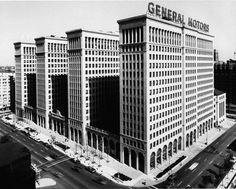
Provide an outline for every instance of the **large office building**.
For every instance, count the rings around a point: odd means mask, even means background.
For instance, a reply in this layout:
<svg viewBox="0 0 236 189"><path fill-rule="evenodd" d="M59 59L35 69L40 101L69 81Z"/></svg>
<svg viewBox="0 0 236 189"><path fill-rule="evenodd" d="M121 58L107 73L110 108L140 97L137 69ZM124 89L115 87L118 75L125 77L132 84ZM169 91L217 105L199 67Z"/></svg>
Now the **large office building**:
<svg viewBox="0 0 236 189"><path fill-rule="evenodd" d="M36 47L34 43L30 43L16 42L15 44L14 42L15 52L15 102L16 116L21 119L22 118L26 118L32 121L36 122L36 57L35 55Z"/></svg>
<svg viewBox="0 0 236 189"><path fill-rule="evenodd" d="M68 84L69 90L69 113L68 121L70 140L78 142L83 146L89 146L111 155L112 156L119 159L119 79L119 38L117 34L91 31L80 29L66 32L69 45L68 48L69 70Z"/></svg>
<svg viewBox="0 0 236 189"><path fill-rule="evenodd" d="M226 99L227 105L226 107L227 113L234 114L236 113L236 87L235 83L236 75L236 60L231 59L224 63L220 62L216 62L214 66L214 80L215 88L222 91L226 93L227 98Z"/></svg>
<svg viewBox="0 0 236 189"><path fill-rule="evenodd" d="M66 125L68 115L67 106L68 101L67 100L67 78L68 70L67 47L67 39L63 37L48 36L50 37L40 37L35 39L37 61L36 78L37 87L36 88L37 99L36 103L37 111L37 124L43 128L51 130L67 137L68 133L67 124Z"/></svg>
<svg viewBox="0 0 236 189"><path fill-rule="evenodd" d="M163 163L180 151L190 147L200 137L213 127L213 99L214 95L213 56L213 36L209 35L209 26L201 22L188 18L188 22L184 23L184 16L173 11L152 3L148 4L148 14L124 19L118 21L120 37L120 135L121 161L130 166L147 174L156 169L158 165Z"/></svg>

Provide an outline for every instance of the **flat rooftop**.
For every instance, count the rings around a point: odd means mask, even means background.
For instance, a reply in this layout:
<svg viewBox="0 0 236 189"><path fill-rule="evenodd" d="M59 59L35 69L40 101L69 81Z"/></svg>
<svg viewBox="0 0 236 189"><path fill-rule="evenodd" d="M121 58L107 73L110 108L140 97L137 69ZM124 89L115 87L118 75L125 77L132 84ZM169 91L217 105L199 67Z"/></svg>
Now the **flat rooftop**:
<svg viewBox="0 0 236 189"><path fill-rule="evenodd" d="M16 160L26 156L30 154L30 151L24 146L18 143L13 142L10 142L6 143L0 143L0 167L7 165L8 165Z"/></svg>

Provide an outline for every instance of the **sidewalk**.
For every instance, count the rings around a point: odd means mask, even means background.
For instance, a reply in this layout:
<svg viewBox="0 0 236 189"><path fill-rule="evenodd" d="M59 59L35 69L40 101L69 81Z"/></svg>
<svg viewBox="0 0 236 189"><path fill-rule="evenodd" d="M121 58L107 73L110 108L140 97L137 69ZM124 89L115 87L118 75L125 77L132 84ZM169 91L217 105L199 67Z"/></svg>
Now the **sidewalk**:
<svg viewBox="0 0 236 189"><path fill-rule="evenodd" d="M198 138L198 141L184 151L179 152L178 154L174 154L170 161L165 162L156 169L151 171L150 175L147 175L133 168L121 163L115 159L111 157L106 154L92 148L88 146L88 150L83 149L81 145L77 144L73 141L69 140L69 142L65 137L58 134L52 131L49 131L30 122L29 125L33 128L50 137L51 135L55 136L56 141L63 143L69 146L73 152L77 152L78 156L77 156L81 163L87 166L91 166L95 168L98 173L115 182L123 185L139 187L144 186L145 181L145 186L149 186L157 184L164 181L168 176L168 172L157 180L154 178L157 174L161 172L167 167L172 164L183 155L187 157L183 161L175 166L171 171L172 174L177 171L184 165L215 140L224 133L224 132L236 123L230 119L226 119L226 121L222 125L221 129L217 128L214 128L208 131L208 145L205 144L206 140L206 136L205 135ZM117 172L121 173L133 179L129 181L122 181L118 179L114 179L112 176Z"/></svg>
<svg viewBox="0 0 236 189"><path fill-rule="evenodd" d="M218 185L217 189L233 188L235 188L236 186L236 164L234 164L234 165L223 179L219 185Z"/></svg>

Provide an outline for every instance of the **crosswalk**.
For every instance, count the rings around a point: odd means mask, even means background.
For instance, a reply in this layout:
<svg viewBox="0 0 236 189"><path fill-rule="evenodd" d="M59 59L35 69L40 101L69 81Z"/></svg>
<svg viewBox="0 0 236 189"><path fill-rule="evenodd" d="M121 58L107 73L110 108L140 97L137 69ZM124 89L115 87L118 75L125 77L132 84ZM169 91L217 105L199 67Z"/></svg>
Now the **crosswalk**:
<svg viewBox="0 0 236 189"><path fill-rule="evenodd" d="M56 159L49 159L48 157L48 161L37 166L37 168L49 168L63 162L68 160L71 159L71 158L65 155L63 155L61 156Z"/></svg>

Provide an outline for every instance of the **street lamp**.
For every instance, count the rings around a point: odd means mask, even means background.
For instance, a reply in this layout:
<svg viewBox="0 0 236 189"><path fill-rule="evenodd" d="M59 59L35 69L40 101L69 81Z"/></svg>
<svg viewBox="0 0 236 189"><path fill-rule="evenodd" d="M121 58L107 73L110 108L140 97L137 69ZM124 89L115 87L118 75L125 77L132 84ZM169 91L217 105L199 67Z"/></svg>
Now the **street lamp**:
<svg viewBox="0 0 236 189"><path fill-rule="evenodd" d="M107 152L107 158L106 162L109 163L109 156Z"/></svg>
<svg viewBox="0 0 236 189"><path fill-rule="evenodd" d="M205 143L207 146L208 142L208 132L207 123L206 126L206 141Z"/></svg>
<svg viewBox="0 0 236 189"><path fill-rule="evenodd" d="M101 154L98 157L99 162L98 162L98 167L101 167L100 156L101 156ZM101 153L101 152L100 152Z"/></svg>

